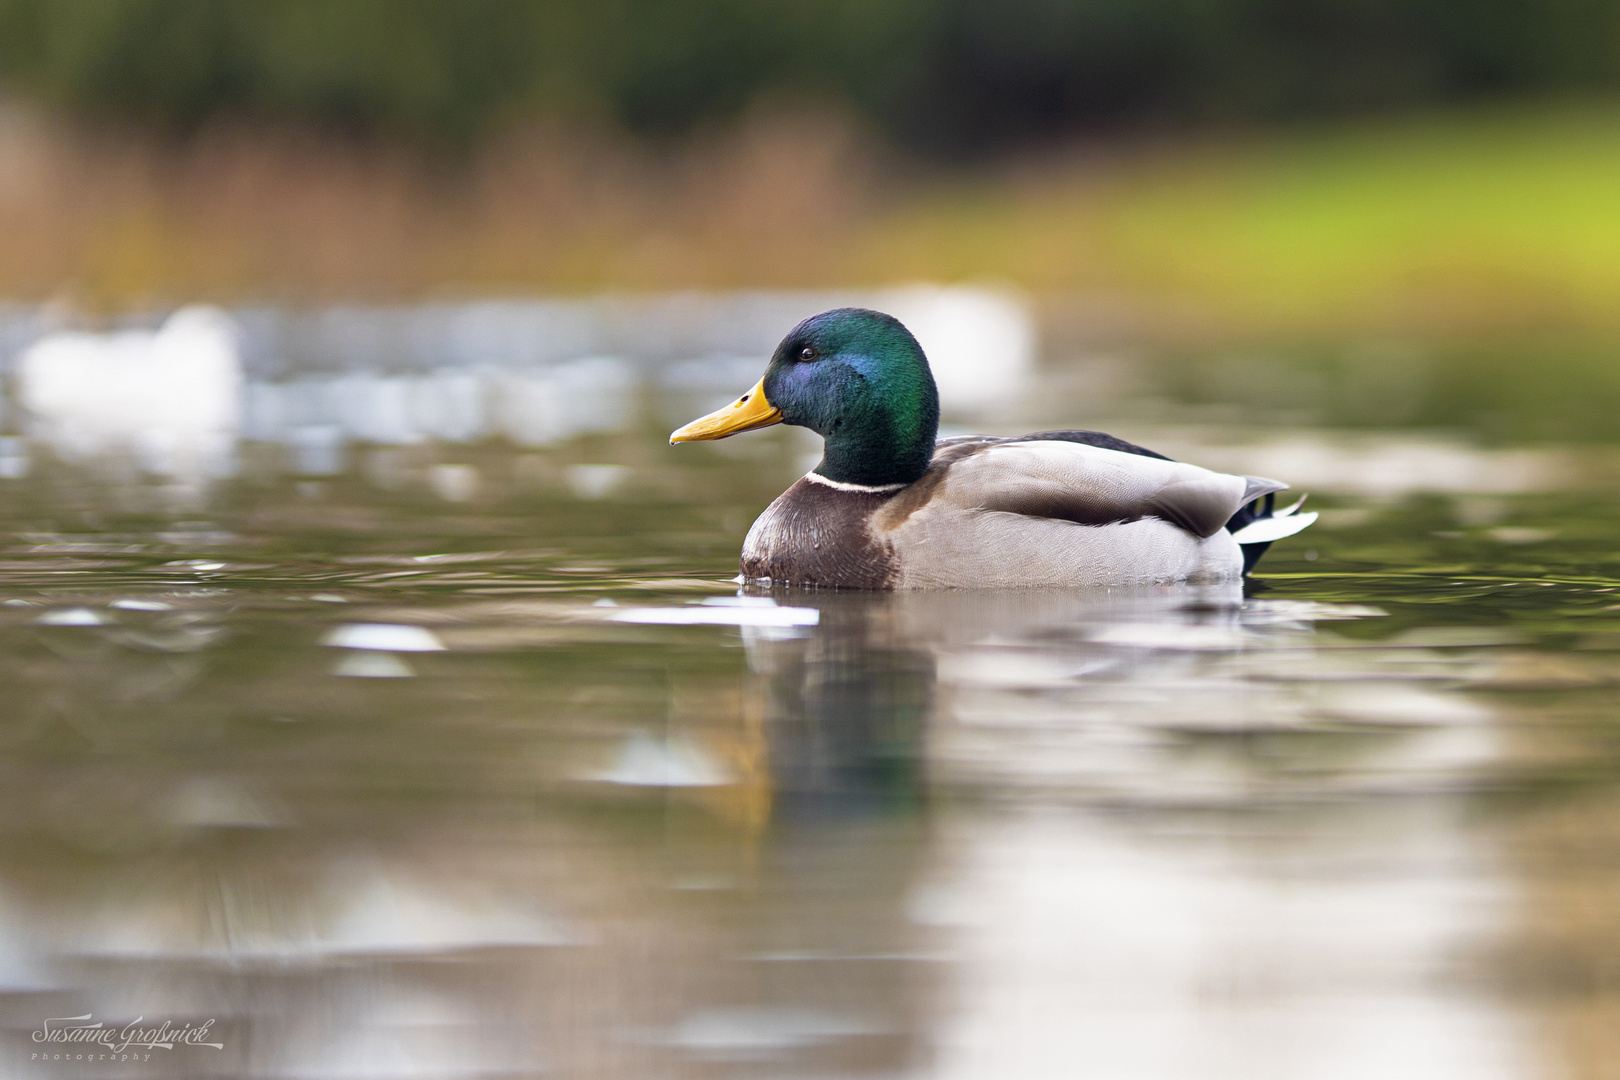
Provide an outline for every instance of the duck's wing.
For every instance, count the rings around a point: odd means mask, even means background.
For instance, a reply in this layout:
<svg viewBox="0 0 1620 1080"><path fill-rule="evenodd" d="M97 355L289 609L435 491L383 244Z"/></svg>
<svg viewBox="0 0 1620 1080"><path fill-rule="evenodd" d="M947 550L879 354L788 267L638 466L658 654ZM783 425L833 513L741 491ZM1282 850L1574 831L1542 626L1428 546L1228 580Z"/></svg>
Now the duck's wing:
<svg viewBox="0 0 1620 1080"><path fill-rule="evenodd" d="M937 451L927 495L957 509L1001 512L1101 526L1155 516L1198 536L1207 537L1221 530L1245 504L1288 486L1275 480L1219 473L1134 450L1122 450L1066 438L1053 438L1043 435L1012 440L955 440Z"/></svg>

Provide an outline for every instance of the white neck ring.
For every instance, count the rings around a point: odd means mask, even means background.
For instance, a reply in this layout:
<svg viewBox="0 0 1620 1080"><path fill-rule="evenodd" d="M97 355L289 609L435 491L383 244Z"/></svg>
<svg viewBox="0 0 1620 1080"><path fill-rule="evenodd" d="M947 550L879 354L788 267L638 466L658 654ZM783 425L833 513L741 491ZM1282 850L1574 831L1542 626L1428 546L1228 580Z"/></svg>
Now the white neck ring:
<svg viewBox="0 0 1620 1080"><path fill-rule="evenodd" d="M861 493L886 493L896 491L909 485L902 483L894 483L883 485L865 485L836 481L812 471L805 475L805 479L824 485L839 491Z"/></svg>

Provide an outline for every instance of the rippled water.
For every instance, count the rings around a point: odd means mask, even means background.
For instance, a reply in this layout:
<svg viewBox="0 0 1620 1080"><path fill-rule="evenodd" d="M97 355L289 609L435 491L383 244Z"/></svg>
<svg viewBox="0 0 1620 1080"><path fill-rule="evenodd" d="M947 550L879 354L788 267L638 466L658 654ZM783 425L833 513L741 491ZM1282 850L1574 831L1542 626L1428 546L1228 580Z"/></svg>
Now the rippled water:
<svg viewBox="0 0 1620 1080"><path fill-rule="evenodd" d="M1259 444L1187 427L1120 432L1209 463L1315 482L1321 525L1274 549L1248 587L882 596L797 592L737 596L734 555L752 515L801 468L807 444L792 431L670 451L650 428L529 451L427 445L367 451L346 474L315 480L284 476L250 446L237 479L204 490L45 464L9 484L0 517L0 994L8 1075L350 1077L537 1075L577 1077L1597 1077L1620 1073L1620 559L1608 459L1596 451L1476 450L1455 441L1295 433ZM128 1048L113 1061L38 1061L85 1047L36 1041L48 1017L203 1025L220 1047Z"/></svg>

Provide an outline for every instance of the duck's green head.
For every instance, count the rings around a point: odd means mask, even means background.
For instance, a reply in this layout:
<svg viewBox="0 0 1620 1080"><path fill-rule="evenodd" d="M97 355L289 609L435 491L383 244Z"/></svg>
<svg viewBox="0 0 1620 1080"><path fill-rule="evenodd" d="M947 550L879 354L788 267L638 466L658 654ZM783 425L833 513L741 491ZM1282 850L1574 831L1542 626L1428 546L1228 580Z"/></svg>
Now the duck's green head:
<svg viewBox="0 0 1620 1080"><path fill-rule="evenodd" d="M779 422L807 427L825 437L825 453L815 471L830 480L865 485L910 483L921 477L932 457L939 416L937 391L923 351L909 331L894 317L867 309L843 308L821 313L797 325L778 346L761 381L732 404L674 431L671 443L717 439Z"/></svg>

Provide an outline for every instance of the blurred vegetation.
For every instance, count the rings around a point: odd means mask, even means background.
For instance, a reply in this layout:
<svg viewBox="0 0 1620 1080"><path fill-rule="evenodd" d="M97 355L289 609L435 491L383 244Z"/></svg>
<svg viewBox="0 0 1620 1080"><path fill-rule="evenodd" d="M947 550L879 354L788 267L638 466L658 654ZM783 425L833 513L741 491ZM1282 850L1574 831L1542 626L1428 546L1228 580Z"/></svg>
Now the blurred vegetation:
<svg viewBox="0 0 1620 1080"><path fill-rule="evenodd" d="M468 142L513 115L546 113L605 120L637 132L672 132L728 117L762 95L845 105L903 144L935 150L986 148L1124 125L1292 120L1526 93L1602 92L1620 87L1620 5L1610 0L0 0L0 85L79 110L186 126L223 114Z"/></svg>
<svg viewBox="0 0 1620 1080"><path fill-rule="evenodd" d="M449 287L472 291L841 286L923 279L1009 281L1048 297L1092 297L1086 320L1167 337L1222 327L1284 333L1363 327L1453 330L1555 327L1620 334L1620 111L1602 100L1620 93L1620 3L1609 0L61 0L0 0L0 91L24 106L0 112L0 295L114 307L196 298L421 296ZM972 170L937 165L1015 150ZM1117 138L1168 130L1172 139Z"/></svg>
<svg viewBox="0 0 1620 1080"><path fill-rule="evenodd" d="M1266 137L1175 141L1127 152L1052 155L995 169L884 180L864 145L834 121L772 113L672 149L540 129L482 145L452 177L398 148L226 126L176 145L73 138L48 125L0 127L0 298L59 297L104 310L196 299L416 298L454 290L474 294L701 288L842 287L922 280L1011 282L1042 296L1083 335L1205 339L1211 332L1307 334L1379 329L1442 334L1554 329L1620 334L1620 108L1504 109L1369 121Z"/></svg>
<svg viewBox="0 0 1620 1080"><path fill-rule="evenodd" d="M988 184L919 203L881 242L946 276L998 275L1033 286L1175 297L1237 323L1278 327L1347 323L1441 327L1575 324L1620 329L1620 150L1620 113L1607 109L1537 108L1366 122L1277 138L1176 145L1166 152L1074 170L1060 168L1017 187Z"/></svg>

